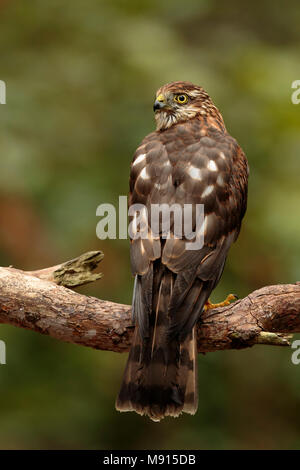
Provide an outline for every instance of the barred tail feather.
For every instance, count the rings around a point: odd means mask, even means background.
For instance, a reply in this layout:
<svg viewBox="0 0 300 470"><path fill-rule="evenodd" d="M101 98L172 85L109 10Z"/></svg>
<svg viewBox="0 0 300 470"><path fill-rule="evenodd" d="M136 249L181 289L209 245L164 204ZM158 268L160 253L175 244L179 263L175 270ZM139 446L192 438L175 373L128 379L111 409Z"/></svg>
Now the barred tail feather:
<svg viewBox="0 0 300 470"><path fill-rule="evenodd" d="M178 338L171 338L168 334L170 320L167 313L173 286L172 272L165 272L161 278L159 290L153 302L154 307L150 319L148 337L142 339L137 323L135 330L133 340L123 378L121 388L115 405L118 411L135 411L142 415L147 415L154 421L159 421L166 416L178 417L183 411L194 415L197 409L198 394L197 389L197 353L195 333L195 327L181 343Z"/></svg>
<svg viewBox="0 0 300 470"><path fill-rule="evenodd" d="M183 412L193 415L196 413L198 406L198 365L197 360L198 354L197 347L196 330L196 326L194 326L192 331L183 344L182 348L186 348L188 352L188 363L184 366L187 368L186 377L186 383L184 403ZM186 374L182 374L183 378Z"/></svg>

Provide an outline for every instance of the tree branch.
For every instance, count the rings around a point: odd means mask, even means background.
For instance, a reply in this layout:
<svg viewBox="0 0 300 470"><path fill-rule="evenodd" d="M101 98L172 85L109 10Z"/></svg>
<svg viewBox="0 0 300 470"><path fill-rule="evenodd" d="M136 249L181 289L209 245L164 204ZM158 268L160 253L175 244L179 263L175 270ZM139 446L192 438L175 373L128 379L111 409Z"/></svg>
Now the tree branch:
<svg viewBox="0 0 300 470"><path fill-rule="evenodd" d="M0 268L0 322L32 330L65 341L104 350L123 352L129 351L133 329L131 322L131 307L79 294L65 287L73 287L99 279L101 275L92 272L103 258L102 252L90 252L64 264L38 271L25 272L12 268ZM288 346L291 333L300 332L300 283L292 284L268 286L253 292L243 299L237 301L229 306L203 312L198 329L198 351L203 353L218 350L247 348L257 344Z"/></svg>

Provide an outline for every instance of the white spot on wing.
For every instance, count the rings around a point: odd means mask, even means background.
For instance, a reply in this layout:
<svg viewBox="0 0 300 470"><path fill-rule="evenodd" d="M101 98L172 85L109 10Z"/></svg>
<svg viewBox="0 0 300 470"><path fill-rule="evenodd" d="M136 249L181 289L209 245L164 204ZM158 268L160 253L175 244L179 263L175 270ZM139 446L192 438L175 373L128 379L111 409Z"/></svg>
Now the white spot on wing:
<svg viewBox="0 0 300 470"><path fill-rule="evenodd" d="M201 179L201 170L193 166L191 166L188 170L189 175L194 179L202 180Z"/></svg>
<svg viewBox="0 0 300 470"><path fill-rule="evenodd" d="M221 158L225 160L226 158L224 153L223 152L219 152L221 153L219 154Z"/></svg>
<svg viewBox="0 0 300 470"><path fill-rule="evenodd" d="M214 186L212 185L210 185L206 187L202 194L202 197L205 197L211 194L214 189Z"/></svg>
<svg viewBox="0 0 300 470"><path fill-rule="evenodd" d="M147 170L146 166L145 169L144 167L140 174L140 177L143 179L148 179L149 177Z"/></svg>
<svg viewBox="0 0 300 470"><path fill-rule="evenodd" d="M217 167L216 163L212 160L210 160L207 166L208 169L212 171L217 171L218 168Z"/></svg>
<svg viewBox="0 0 300 470"><path fill-rule="evenodd" d="M138 164L142 162L145 159L146 155L147 154L142 154L138 156L133 163L133 166Z"/></svg>

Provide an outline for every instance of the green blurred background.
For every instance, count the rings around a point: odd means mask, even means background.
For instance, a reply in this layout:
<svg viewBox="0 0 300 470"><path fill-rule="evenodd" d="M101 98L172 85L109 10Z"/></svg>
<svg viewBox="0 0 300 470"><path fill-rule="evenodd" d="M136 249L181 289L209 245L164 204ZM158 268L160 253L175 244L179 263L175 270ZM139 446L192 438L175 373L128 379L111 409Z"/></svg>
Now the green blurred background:
<svg viewBox="0 0 300 470"><path fill-rule="evenodd" d="M141 139L154 128L152 105L156 89L167 81L187 80L200 84L207 90L223 114L228 130L240 142L248 157L251 168L248 211L239 240L232 249L222 280L214 295L215 301L232 291L242 296L265 284L295 282L300 278L299 255L299 202L300 107L291 103L292 81L299 79L300 9L298 0L285 2L266 0L244 3L237 0L219 1L183 0L78 0L74 2L0 0L0 79L7 83L7 104L0 106L1 129L0 134L0 264L32 269L59 263L89 250L102 249L106 255L101 267L105 277L93 286L79 289L84 293L124 303L130 303L133 280L130 273L128 241L101 241L96 238L96 208L101 202L117 203L119 195L127 195L129 166L133 153ZM133 414L120 414L113 408L126 358L124 354L100 351L63 343L28 331L1 325L0 336L7 343L7 365L0 366L0 448L105 449L185 449L300 448L300 367L291 364L291 350L262 346L242 351L218 352L199 356L199 411L195 417L185 416L158 424Z"/></svg>

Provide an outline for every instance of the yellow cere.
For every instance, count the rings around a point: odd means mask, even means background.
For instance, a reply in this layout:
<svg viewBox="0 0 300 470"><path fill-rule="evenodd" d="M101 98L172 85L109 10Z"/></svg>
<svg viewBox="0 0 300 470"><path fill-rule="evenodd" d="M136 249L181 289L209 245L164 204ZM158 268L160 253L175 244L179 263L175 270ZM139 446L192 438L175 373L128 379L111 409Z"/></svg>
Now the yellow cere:
<svg viewBox="0 0 300 470"><path fill-rule="evenodd" d="M159 94L161 95L157 96L156 100L160 102L164 102L165 100L165 98L163 94Z"/></svg>

